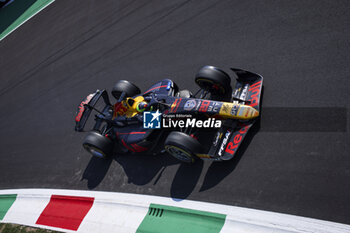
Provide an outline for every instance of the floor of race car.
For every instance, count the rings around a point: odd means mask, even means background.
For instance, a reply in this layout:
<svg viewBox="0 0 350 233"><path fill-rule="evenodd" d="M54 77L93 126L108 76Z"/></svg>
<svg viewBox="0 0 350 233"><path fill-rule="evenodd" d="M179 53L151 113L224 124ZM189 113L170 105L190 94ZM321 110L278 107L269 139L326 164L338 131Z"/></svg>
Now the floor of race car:
<svg viewBox="0 0 350 233"><path fill-rule="evenodd" d="M184 0L163 2L165 1L69 1L56 1L0 42L0 75L1 79L0 96L0 189L11 188L57 188L102 190L156 195L220 203L299 215L350 224L350 186L349 109L350 97L349 86L350 18L348 1L192 1ZM84 97L96 89L111 88L117 79L128 79L144 90L158 80L171 77L181 88L187 88L195 92L194 74L200 67L207 64L219 66L229 72L229 67L241 68L259 73L264 76L264 89L262 119L244 143L237 157L224 163L199 162L191 166L182 164L168 155L147 156L139 155L123 155L107 162L93 158L80 146L85 134L74 132L74 118L77 106Z"/></svg>

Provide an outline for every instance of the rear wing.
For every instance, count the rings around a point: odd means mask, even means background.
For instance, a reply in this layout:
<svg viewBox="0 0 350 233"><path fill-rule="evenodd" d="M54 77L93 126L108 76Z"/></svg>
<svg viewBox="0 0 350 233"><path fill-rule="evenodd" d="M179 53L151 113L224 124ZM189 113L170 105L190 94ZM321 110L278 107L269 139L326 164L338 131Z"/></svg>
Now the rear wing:
<svg viewBox="0 0 350 233"><path fill-rule="evenodd" d="M260 110L260 105L261 93L263 82L263 78L261 75L247 71L239 69L233 68L230 69L236 74L238 78L237 79L236 85L232 95L233 99L237 99L245 101L244 102L244 104L248 105L254 108L258 111Z"/></svg>
<svg viewBox="0 0 350 233"><path fill-rule="evenodd" d="M90 94L79 104L76 117L75 118L75 124L76 122L75 129L77 131L83 131L83 130L88 119L91 113L99 99L102 97L106 105L104 109L109 108L111 105L108 95L107 91L105 90L99 91L101 90L98 90L94 93Z"/></svg>

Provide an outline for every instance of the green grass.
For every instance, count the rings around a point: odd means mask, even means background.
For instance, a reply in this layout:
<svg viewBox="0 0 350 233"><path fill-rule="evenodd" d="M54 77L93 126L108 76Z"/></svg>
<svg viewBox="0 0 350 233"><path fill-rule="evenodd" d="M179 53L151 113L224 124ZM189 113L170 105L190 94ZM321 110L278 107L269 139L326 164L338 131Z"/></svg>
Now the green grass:
<svg viewBox="0 0 350 233"><path fill-rule="evenodd" d="M14 224L0 223L0 233L58 233L60 232L50 230L42 229L31 227Z"/></svg>

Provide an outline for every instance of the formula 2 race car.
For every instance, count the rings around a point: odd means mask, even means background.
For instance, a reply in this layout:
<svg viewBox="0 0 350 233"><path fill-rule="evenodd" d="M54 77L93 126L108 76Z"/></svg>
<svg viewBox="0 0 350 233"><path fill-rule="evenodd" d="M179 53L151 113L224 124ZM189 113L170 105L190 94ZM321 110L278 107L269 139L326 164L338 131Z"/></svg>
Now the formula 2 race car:
<svg viewBox="0 0 350 233"><path fill-rule="evenodd" d="M233 158L239 146L249 130L259 116L260 108L260 101L263 79L260 75L239 69L231 68L237 77L234 90L232 89L230 76L221 69L211 66L203 66L195 76L195 82L200 88L194 96L189 90L179 90L178 86L170 79L159 81L142 94L139 88L130 82L125 80L117 81L111 92L116 100L116 104L111 104L106 90L98 90L94 93L87 96L78 107L78 112L75 119L76 124L75 131L82 131L92 111L96 111L94 127L84 139L83 147L94 156L101 158L106 158L116 153L157 153L166 151L181 161L191 163L197 158L219 161L226 160ZM99 110L95 106L102 96L104 108ZM187 117L187 123L175 123L178 117ZM200 127L206 124L209 128Z"/></svg>

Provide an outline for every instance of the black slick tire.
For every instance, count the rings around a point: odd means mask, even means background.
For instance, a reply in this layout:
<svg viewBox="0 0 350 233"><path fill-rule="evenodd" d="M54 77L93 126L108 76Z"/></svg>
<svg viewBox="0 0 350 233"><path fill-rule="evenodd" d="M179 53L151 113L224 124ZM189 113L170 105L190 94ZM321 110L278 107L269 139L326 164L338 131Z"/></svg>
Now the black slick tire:
<svg viewBox="0 0 350 233"><path fill-rule="evenodd" d="M216 67L212 66L203 66L197 73L195 77L195 81L197 85L201 87L203 89L207 90L214 95L220 95L225 96L231 89L230 85L231 81L230 77L227 73L220 69Z"/></svg>
<svg viewBox="0 0 350 233"><path fill-rule="evenodd" d="M89 153L98 158L107 158L112 155L113 149L113 142L108 138L95 131L92 131L88 133L83 142L83 146Z"/></svg>
<svg viewBox="0 0 350 233"><path fill-rule="evenodd" d="M126 93L125 97L131 97L137 95L141 93L141 90L134 84L126 80L119 80L114 86L111 92L114 97L115 97L118 101L121 95L123 91L124 92Z"/></svg>
<svg viewBox="0 0 350 233"><path fill-rule="evenodd" d="M197 157L195 154L200 152L202 147L198 140L184 133L176 131L172 131L168 136L165 141L165 150L170 154L179 160L183 162L190 163L194 163Z"/></svg>

